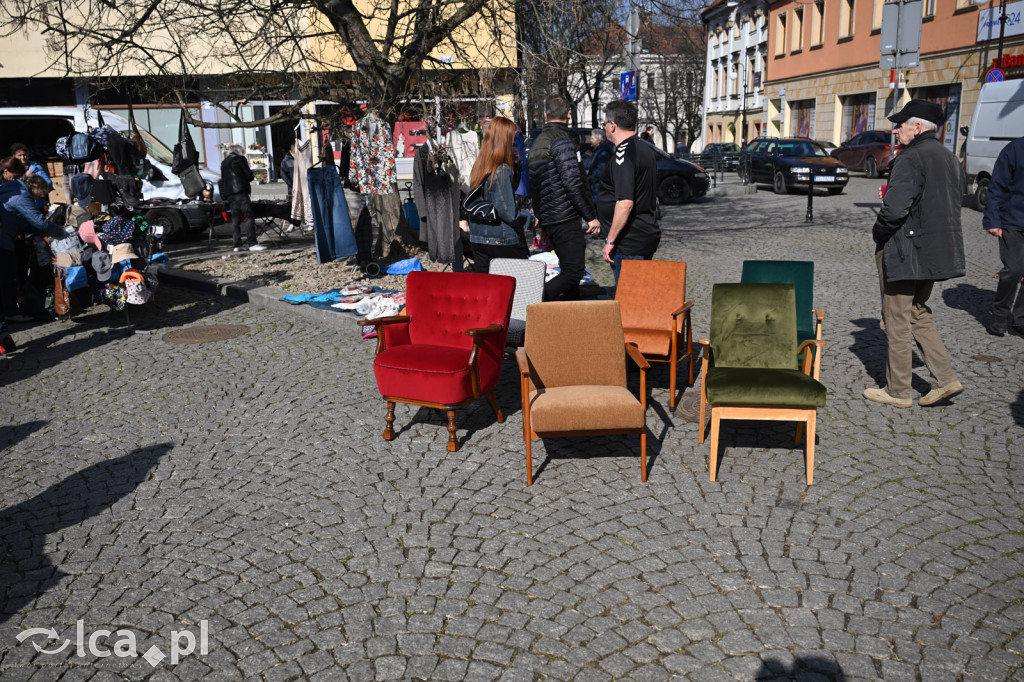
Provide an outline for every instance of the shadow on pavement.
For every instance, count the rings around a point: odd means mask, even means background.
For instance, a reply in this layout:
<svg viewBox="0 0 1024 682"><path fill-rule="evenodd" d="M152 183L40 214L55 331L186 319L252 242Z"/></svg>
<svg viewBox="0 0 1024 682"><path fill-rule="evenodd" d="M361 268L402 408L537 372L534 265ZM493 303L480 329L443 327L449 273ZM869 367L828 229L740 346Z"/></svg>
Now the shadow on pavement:
<svg viewBox="0 0 1024 682"><path fill-rule="evenodd" d="M229 298L198 295L187 303L172 310L166 307L167 288L157 288L153 300L142 306L127 306L128 313L113 311L106 305L97 304L75 317L72 322L38 323L51 329L50 333L34 338L25 335L25 328L14 328L14 336L20 347L16 352L5 357L6 365L0 375L0 387L30 378L71 358L129 338L136 333L148 334L194 324L205 317L220 313L243 303ZM69 336L77 337L67 341L62 341Z"/></svg>
<svg viewBox="0 0 1024 682"><path fill-rule="evenodd" d="M985 290L971 284L960 283L955 286L944 290L942 294L944 302L948 307L969 312L983 328L987 325L990 317L989 312L995 293L995 283L991 290Z"/></svg>
<svg viewBox="0 0 1024 682"><path fill-rule="evenodd" d="M120 457L93 464L55 484L35 497L0 511L0 598L0 624L55 586L66 574L51 563L44 550L47 535L81 523L101 513L132 492L149 474L163 456L172 449L172 444L164 443L134 450ZM32 422L15 429L38 428L39 422Z"/></svg>
<svg viewBox="0 0 1024 682"><path fill-rule="evenodd" d="M1010 406L1011 415L1017 425L1024 427L1024 389L1018 395L1015 401Z"/></svg>
<svg viewBox="0 0 1024 682"><path fill-rule="evenodd" d="M791 666L772 659L763 660L760 668L754 677L758 682L767 681L815 680L824 679L834 682L843 682L847 679L841 667L833 660L823 657L810 655L805 657L798 657Z"/></svg>
<svg viewBox="0 0 1024 682"><path fill-rule="evenodd" d="M853 341L850 348L863 365L866 373L877 385L882 386L886 384L886 372L887 352L886 337L877 318L858 318L850 321L859 329L852 333Z"/></svg>

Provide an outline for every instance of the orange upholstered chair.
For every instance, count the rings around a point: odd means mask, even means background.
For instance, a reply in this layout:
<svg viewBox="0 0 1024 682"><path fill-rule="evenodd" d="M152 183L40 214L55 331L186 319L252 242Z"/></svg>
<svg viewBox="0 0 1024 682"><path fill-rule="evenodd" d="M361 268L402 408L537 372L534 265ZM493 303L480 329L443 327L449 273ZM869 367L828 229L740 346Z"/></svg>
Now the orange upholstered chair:
<svg viewBox="0 0 1024 682"><path fill-rule="evenodd" d="M360 325L375 325L378 329L378 344L373 367L379 390L387 404L385 440L394 440L395 402L445 410L448 418L448 452L458 451L460 445L456 433L455 410L485 395L499 423L504 421L494 393L500 374L516 280L508 276L485 274L416 271L407 276L406 315L358 321Z"/></svg>
<svg viewBox="0 0 1024 682"><path fill-rule="evenodd" d="M641 447L641 481L647 481L646 448L646 370L649 365L638 350L624 341L618 301L574 301L538 303L528 306L525 345L517 351L517 361L520 369L528 486L533 480L531 438L620 434L639 434ZM627 355L641 368L640 398L634 397L627 387L625 363Z"/></svg>
<svg viewBox="0 0 1024 682"><path fill-rule="evenodd" d="M623 260L615 298L621 304L622 324L626 342L635 344L647 360L670 363L670 408L675 410L678 363L681 359L687 363L689 385L693 385L694 377L691 316L692 303L686 300L686 262Z"/></svg>

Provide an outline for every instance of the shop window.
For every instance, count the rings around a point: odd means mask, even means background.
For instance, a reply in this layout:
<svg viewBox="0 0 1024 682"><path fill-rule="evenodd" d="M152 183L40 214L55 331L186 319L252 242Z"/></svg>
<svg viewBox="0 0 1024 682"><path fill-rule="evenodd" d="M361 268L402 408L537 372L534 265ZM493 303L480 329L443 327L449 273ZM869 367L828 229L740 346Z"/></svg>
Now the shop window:
<svg viewBox="0 0 1024 682"><path fill-rule="evenodd" d="M791 44L791 51L796 52L802 49L803 27L803 20L804 12L803 7L796 7L793 12L793 20Z"/></svg>
<svg viewBox="0 0 1024 682"><path fill-rule="evenodd" d="M841 98L843 108L842 139L847 140L873 127L875 114L875 97L873 93L860 93L862 94L849 95Z"/></svg>
<svg viewBox="0 0 1024 682"><path fill-rule="evenodd" d="M811 7L812 11L811 30L811 47L821 46L824 42L824 31L825 7L824 0L816 0Z"/></svg>
<svg viewBox="0 0 1024 682"><path fill-rule="evenodd" d="M798 137L813 137L813 125L815 109L815 99L808 99L792 102L790 114L791 136Z"/></svg>
<svg viewBox="0 0 1024 682"><path fill-rule="evenodd" d="M840 0L840 15L839 38L846 38L852 36L854 31L854 0Z"/></svg>
<svg viewBox="0 0 1024 682"><path fill-rule="evenodd" d="M785 54L785 48L787 24L787 14L784 12L780 12L776 17L776 32L775 53L776 57Z"/></svg>

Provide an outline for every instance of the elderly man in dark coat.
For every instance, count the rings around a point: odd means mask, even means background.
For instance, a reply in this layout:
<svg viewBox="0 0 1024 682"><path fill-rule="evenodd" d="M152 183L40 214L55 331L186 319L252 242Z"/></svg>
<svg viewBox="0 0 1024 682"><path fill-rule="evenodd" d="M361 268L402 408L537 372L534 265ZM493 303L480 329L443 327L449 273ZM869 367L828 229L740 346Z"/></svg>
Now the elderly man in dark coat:
<svg viewBox="0 0 1024 682"><path fill-rule="evenodd" d="M918 400L920 405L929 406L946 400L964 391L938 333L928 302L934 282L964 276L965 258L960 215L964 182L956 155L945 148L935 131L945 122L945 114L937 104L915 99L889 118L894 123L899 140L905 147L893 164L886 190L880 192L883 204L872 230L882 293L882 311L888 348L887 387L866 389L863 396L872 401L902 408L911 407L912 342L916 341L923 360L932 377L932 390Z"/></svg>

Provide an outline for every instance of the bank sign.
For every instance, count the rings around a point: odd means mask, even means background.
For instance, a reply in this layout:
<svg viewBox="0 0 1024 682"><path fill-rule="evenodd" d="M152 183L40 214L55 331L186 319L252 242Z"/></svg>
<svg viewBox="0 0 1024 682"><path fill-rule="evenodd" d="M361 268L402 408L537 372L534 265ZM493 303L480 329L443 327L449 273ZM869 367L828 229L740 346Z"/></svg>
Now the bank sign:
<svg viewBox="0 0 1024 682"><path fill-rule="evenodd" d="M978 15L977 43L999 40L1000 24L1000 12L998 7L982 9ZM1005 38L1024 35L1024 22L1021 21L1024 14L1024 1L1007 3L1005 9L1007 17L1004 33Z"/></svg>

